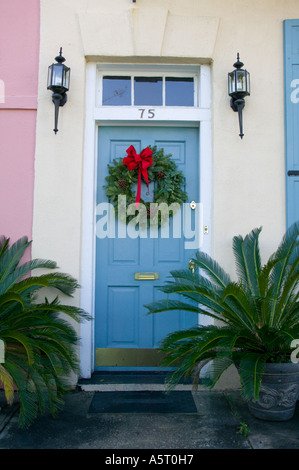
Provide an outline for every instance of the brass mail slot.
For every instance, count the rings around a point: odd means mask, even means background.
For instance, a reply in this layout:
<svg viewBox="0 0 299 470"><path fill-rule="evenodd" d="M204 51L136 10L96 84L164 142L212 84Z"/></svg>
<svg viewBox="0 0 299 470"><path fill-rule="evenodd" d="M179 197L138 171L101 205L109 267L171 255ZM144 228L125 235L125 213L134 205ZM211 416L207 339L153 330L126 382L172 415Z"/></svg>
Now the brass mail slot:
<svg viewBox="0 0 299 470"><path fill-rule="evenodd" d="M134 275L134 279L137 280L158 280L159 278L159 273L135 273Z"/></svg>

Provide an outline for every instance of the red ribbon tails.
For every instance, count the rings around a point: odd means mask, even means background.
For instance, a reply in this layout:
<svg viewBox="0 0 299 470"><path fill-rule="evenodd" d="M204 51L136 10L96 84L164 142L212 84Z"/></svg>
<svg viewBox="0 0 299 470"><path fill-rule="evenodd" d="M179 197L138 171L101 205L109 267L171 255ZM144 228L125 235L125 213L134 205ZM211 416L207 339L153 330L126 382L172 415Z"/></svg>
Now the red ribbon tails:
<svg viewBox="0 0 299 470"><path fill-rule="evenodd" d="M138 175L138 183L136 199L135 201L136 207L138 210L140 200L141 190L141 175L143 176L147 184L149 191L149 186L148 175L147 171L148 167L153 165L153 159L152 157L153 151L148 147L142 150L140 154L137 154L135 149L132 144L126 151L128 156L123 159L123 164L126 165L129 171L133 170L138 166L139 170Z"/></svg>

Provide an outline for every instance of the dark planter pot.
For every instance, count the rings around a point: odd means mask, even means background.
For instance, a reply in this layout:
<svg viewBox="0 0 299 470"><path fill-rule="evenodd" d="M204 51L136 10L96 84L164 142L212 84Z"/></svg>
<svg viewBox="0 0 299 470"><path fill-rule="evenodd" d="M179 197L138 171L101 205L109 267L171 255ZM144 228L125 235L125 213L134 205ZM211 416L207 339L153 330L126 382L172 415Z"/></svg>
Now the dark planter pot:
<svg viewBox="0 0 299 470"><path fill-rule="evenodd" d="M295 411L296 403L299 397L299 363L267 363L262 379L258 402L251 400L248 404L249 410L255 417L263 420L276 421L285 421L291 419L293 416Z"/></svg>

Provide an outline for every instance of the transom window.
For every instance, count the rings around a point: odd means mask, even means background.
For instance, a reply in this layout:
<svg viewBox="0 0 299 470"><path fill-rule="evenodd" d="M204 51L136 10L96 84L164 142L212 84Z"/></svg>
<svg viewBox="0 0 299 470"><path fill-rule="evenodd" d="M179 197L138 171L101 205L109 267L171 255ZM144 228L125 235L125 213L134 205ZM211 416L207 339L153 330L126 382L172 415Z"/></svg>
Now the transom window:
<svg viewBox="0 0 299 470"><path fill-rule="evenodd" d="M160 72L161 68L154 70L146 66L144 69L128 74L127 71L115 73L116 70L103 71L99 73L99 91L98 102L100 106L139 106L194 107L198 106L197 90L198 72L192 71L185 71L173 73L171 69ZM159 74L154 72L158 70Z"/></svg>

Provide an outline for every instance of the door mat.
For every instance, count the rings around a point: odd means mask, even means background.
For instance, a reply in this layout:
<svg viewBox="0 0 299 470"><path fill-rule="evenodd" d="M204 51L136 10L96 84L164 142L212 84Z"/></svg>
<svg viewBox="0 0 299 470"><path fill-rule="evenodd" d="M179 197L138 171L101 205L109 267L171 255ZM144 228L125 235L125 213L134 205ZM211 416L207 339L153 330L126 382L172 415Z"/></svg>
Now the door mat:
<svg viewBox="0 0 299 470"><path fill-rule="evenodd" d="M89 408L89 413L176 413L197 413L197 409L194 402L192 394L190 391L175 391L167 394L162 391L126 391L124 392L118 391L112 392L95 392Z"/></svg>

